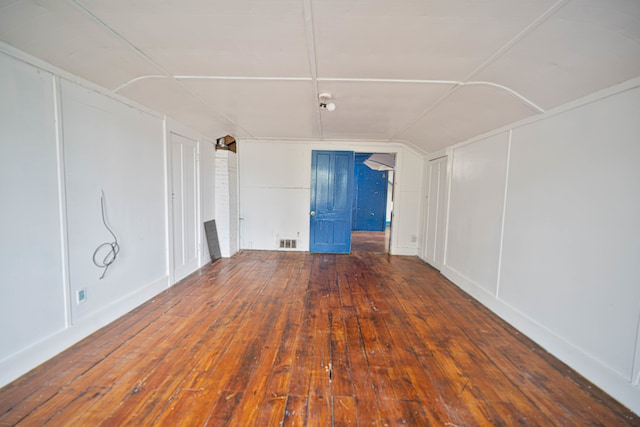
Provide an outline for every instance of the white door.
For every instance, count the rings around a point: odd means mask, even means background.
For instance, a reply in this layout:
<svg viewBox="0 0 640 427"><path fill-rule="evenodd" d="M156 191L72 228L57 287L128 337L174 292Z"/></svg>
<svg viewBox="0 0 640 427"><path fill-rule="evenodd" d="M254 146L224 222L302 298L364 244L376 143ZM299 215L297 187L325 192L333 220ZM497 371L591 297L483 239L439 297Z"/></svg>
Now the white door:
<svg viewBox="0 0 640 427"><path fill-rule="evenodd" d="M444 261L444 250L446 194L446 183L447 157L443 157L429 162L429 188L428 195L425 246L423 254L426 261L439 270L442 266Z"/></svg>
<svg viewBox="0 0 640 427"><path fill-rule="evenodd" d="M198 166L197 141L176 134L170 133L171 155L171 192L173 236L173 253L174 281L180 280L198 268L199 233L198 202L197 192L198 180Z"/></svg>

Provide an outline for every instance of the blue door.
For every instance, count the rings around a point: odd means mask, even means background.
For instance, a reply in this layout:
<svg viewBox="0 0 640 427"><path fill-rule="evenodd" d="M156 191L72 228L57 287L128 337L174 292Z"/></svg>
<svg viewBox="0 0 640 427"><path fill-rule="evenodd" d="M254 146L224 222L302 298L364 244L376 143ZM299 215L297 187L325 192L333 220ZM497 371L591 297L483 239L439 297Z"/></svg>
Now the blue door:
<svg viewBox="0 0 640 427"><path fill-rule="evenodd" d="M311 181L310 228L310 251L328 253L350 253L353 186L354 153L350 151L312 151Z"/></svg>

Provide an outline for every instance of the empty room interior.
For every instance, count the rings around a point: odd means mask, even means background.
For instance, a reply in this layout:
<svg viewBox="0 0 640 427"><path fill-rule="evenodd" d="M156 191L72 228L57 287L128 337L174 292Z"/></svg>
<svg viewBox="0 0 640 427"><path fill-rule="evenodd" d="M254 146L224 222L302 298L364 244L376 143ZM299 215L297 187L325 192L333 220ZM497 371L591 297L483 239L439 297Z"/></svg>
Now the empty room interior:
<svg viewBox="0 0 640 427"><path fill-rule="evenodd" d="M635 0L214 0L51 0L0 0L0 272L0 425L319 425L447 425L640 425L640 2Z"/></svg>

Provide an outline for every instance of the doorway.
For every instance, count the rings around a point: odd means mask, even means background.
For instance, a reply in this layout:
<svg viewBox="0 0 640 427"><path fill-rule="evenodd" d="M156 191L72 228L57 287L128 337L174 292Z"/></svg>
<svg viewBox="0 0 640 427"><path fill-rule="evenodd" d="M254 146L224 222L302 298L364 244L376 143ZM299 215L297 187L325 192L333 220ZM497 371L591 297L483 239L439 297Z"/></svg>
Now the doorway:
<svg viewBox="0 0 640 427"><path fill-rule="evenodd" d="M395 176L395 153L355 153L354 160L354 191L352 215L352 229L351 233L352 251L389 253L391 238L393 211L393 185Z"/></svg>

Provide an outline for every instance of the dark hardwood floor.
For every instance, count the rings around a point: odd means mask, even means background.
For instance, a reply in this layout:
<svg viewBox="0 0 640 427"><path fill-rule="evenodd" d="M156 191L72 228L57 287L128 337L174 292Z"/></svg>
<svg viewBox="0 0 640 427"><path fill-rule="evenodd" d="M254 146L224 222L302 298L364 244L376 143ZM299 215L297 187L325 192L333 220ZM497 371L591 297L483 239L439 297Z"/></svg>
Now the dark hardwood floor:
<svg viewBox="0 0 640 427"><path fill-rule="evenodd" d="M387 227L386 232L376 232L354 231L351 234L351 252L363 252L386 253L388 252L390 233L390 228Z"/></svg>
<svg viewBox="0 0 640 427"><path fill-rule="evenodd" d="M602 426L640 425L640 419L488 311L417 258L362 252L345 255L316 255L307 253L246 251L205 268L0 390L0 425L43 425L112 426L131 425L202 426L249 426L292 425L323 426L370 425L465 426L487 425Z"/></svg>

